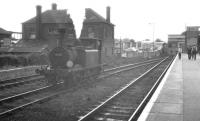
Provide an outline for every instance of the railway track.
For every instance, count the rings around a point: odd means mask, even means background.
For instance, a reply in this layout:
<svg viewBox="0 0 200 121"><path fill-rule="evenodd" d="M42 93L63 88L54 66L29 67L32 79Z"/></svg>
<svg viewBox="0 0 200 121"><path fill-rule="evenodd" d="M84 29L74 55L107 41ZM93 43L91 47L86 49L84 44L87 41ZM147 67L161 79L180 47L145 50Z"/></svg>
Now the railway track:
<svg viewBox="0 0 200 121"><path fill-rule="evenodd" d="M54 97L64 92L64 90L62 88L62 83L60 83L56 85L58 86L52 85L51 85L37 89L26 92L19 94L8 97L6 97L2 99L0 99L0 117L2 117L10 114L18 110L26 107L32 105L32 104L41 102Z"/></svg>
<svg viewBox="0 0 200 121"><path fill-rule="evenodd" d="M95 108L84 115L79 117L79 121L129 121L133 121L137 120L138 117L156 88L159 83L170 65L172 61L169 59L165 59L156 65L136 79L118 91L112 96L97 106Z"/></svg>
<svg viewBox="0 0 200 121"><path fill-rule="evenodd" d="M154 59L141 62L137 63L129 64L124 65L113 68L106 69L102 72L107 72L119 69L127 68L126 67L140 64L147 63L149 62L162 60L164 58L157 58L159 59Z"/></svg>
<svg viewBox="0 0 200 121"><path fill-rule="evenodd" d="M160 61L164 59L162 58L158 59L155 59L142 62L139 63L129 64L117 67L104 70L100 76L98 77L101 78L105 78L110 76L113 75L126 71L128 71L139 67L148 65L159 62Z"/></svg>
<svg viewBox="0 0 200 121"><path fill-rule="evenodd" d="M39 75L31 75L33 76L29 76L15 79L4 81L0 83L0 90L7 88L13 87L14 86L21 85L34 82L36 81L40 81L40 80L44 79L44 77Z"/></svg>
<svg viewBox="0 0 200 121"><path fill-rule="evenodd" d="M59 95L67 91L63 90L62 86L59 86L62 88L58 88L59 84L56 87L51 85L37 89L26 92L19 94L7 97L0 99L0 117L3 117L13 113L14 112L20 109L22 109L33 104L41 102L49 99ZM148 61L141 63L133 64L129 64L129 66L122 66L123 69L120 68L115 68L107 70L106 72L109 72L114 70L121 69L120 71L117 71L117 73L124 71L130 70L130 66L136 65L133 67L135 68L135 66L138 66L138 67L150 64L155 63L159 61L157 58L156 60ZM106 76L110 75L113 75L113 73L111 73ZM124 69L126 67L128 67L128 70ZM102 77L100 78L104 78L106 77ZM134 68L132 67L131 67L132 69Z"/></svg>
<svg viewBox="0 0 200 121"><path fill-rule="evenodd" d="M0 99L5 98L9 97L7 96L14 98L16 94L17 96L15 97L20 97L19 95L28 94L29 94L35 91L31 91L41 89L44 87L49 87L44 84L42 85L39 83L45 83L44 80L43 76L35 75L34 76L30 76L30 78L27 77L23 78L19 78L17 82L8 83L0 85L0 89L2 90L0 94ZM100 79L111 76L118 73L132 69L147 65L154 63L155 63L160 60L158 59L154 59L156 60L152 60L139 63L134 64L130 64L126 65L111 69L107 70L104 71L103 76L102 75L97 79ZM32 84L32 83L36 81L40 81L36 84ZM31 87L30 89L27 87ZM10 80L7 81L10 82ZM27 84L28 83L29 83L31 84ZM14 88L9 88L12 87ZM28 92L30 93L25 93ZM17 94L20 93L22 94ZM27 85L24 85L25 84ZM39 89L36 89L37 88Z"/></svg>
<svg viewBox="0 0 200 121"><path fill-rule="evenodd" d="M103 78L108 77L115 74L125 71L127 71L133 69L137 67L144 66L148 64L155 63L161 60L162 58L160 59L155 59L151 60L138 63L130 64L125 65L114 68L107 69L103 71L103 72L99 78ZM3 89L13 87L19 85L21 85L34 82L35 81L39 81L45 78L43 77L45 76L35 75L30 75L32 76L27 76L14 79L7 80L1 81L0 82L0 90ZM116 71L117 70L119 71Z"/></svg>

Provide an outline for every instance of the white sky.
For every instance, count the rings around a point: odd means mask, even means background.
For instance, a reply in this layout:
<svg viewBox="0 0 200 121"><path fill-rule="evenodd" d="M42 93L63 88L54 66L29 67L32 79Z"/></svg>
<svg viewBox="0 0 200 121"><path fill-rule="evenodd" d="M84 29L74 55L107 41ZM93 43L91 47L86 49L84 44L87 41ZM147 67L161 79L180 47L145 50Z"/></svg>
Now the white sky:
<svg viewBox="0 0 200 121"><path fill-rule="evenodd" d="M116 25L115 28L115 38L132 38L136 40L153 39L153 27L155 24L154 35L154 39L159 38L167 42L167 34L179 34L185 30L185 25L189 26L190 25L200 25L200 0L1 0L0 9L0 27L12 31L21 31L21 23L35 16L36 14L36 5L42 5L42 12L51 8L51 3L57 3L57 9L68 9L68 13L70 13L72 19L73 19L76 30L77 36L78 38L80 36L80 32L82 27L82 23L85 15L85 8L91 8L98 13L104 17L106 17L106 6L111 6L111 22ZM154 24L148 24L153 22Z"/></svg>

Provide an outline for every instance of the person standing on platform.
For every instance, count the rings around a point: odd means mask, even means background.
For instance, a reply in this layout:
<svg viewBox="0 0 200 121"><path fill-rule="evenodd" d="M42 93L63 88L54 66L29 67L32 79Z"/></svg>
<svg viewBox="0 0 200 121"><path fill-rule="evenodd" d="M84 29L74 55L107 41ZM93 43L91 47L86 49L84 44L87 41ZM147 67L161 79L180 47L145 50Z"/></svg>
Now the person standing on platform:
<svg viewBox="0 0 200 121"><path fill-rule="evenodd" d="M196 60L196 56L197 50L195 46L192 48L192 59Z"/></svg>
<svg viewBox="0 0 200 121"><path fill-rule="evenodd" d="M188 47L187 52L189 61L191 58L191 47Z"/></svg>
<svg viewBox="0 0 200 121"><path fill-rule="evenodd" d="M182 48L179 47L178 50L178 54L180 60L181 58Z"/></svg>
<svg viewBox="0 0 200 121"><path fill-rule="evenodd" d="M191 51L191 60L195 59L194 58L193 54L194 52L193 53L194 48L192 46Z"/></svg>

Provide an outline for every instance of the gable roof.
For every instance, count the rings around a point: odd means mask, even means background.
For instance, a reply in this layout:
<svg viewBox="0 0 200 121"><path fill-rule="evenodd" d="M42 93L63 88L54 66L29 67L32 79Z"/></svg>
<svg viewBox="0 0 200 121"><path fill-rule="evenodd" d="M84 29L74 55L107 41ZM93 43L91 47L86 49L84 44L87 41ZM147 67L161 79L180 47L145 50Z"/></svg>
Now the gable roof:
<svg viewBox="0 0 200 121"><path fill-rule="evenodd" d="M12 33L8 31L7 31L2 28L0 28L0 34L6 34L10 35Z"/></svg>
<svg viewBox="0 0 200 121"><path fill-rule="evenodd" d="M84 21L85 22L106 22L107 23L106 19L104 18L100 15L90 8L86 8L85 11L85 17L86 17Z"/></svg>
<svg viewBox="0 0 200 121"><path fill-rule="evenodd" d="M41 23L72 23L72 19L71 19L69 14L67 14L67 10L65 9L63 10L48 10L42 13L41 16ZM24 22L25 23L36 23L36 17L34 17Z"/></svg>

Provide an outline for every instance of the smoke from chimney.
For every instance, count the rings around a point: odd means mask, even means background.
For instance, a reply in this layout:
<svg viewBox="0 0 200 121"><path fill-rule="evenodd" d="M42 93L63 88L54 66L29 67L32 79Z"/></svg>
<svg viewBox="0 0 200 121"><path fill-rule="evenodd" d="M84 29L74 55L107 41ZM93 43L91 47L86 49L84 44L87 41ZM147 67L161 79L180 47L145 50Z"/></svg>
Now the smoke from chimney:
<svg viewBox="0 0 200 121"><path fill-rule="evenodd" d="M57 5L58 4L54 3L52 5L52 10L57 10Z"/></svg>
<svg viewBox="0 0 200 121"><path fill-rule="evenodd" d="M109 5L106 9L106 17L107 15L106 20L109 24L110 22L110 9Z"/></svg>
<svg viewBox="0 0 200 121"><path fill-rule="evenodd" d="M39 39L37 40L41 39L41 27L40 29L41 25L41 19L42 7L39 5L37 5L36 8L36 39Z"/></svg>

